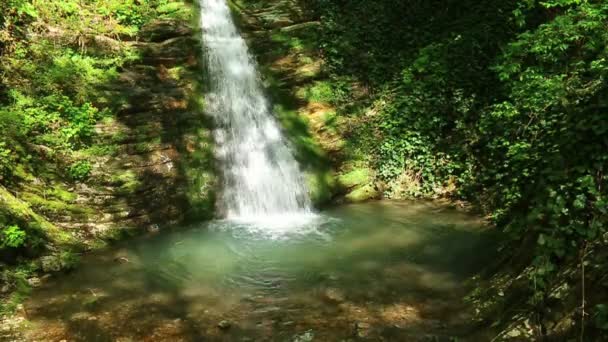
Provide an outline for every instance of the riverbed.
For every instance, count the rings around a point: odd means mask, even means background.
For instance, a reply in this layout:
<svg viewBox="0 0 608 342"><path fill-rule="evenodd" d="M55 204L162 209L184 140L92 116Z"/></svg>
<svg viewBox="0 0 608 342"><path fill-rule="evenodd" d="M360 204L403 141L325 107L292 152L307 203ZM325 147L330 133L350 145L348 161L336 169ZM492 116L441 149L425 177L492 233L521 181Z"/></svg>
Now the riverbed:
<svg viewBox="0 0 608 342"><path fill-rule="evenodd" d="M462 299L470 289L467 281L493 257L495 250L492 235L481 219L447 206L431 202L375 202L341 206L324 212L305 223L284 222L295 226L289 230L279 222L269 229L254 225L224 221L201 223L129 241L108 250L86 256L78 269L68 274L55 276L34 292L25 305L30 323L27 335L29 340L66 341L323 341L358 340L420 341L471 335L471 307Z"/></svg>

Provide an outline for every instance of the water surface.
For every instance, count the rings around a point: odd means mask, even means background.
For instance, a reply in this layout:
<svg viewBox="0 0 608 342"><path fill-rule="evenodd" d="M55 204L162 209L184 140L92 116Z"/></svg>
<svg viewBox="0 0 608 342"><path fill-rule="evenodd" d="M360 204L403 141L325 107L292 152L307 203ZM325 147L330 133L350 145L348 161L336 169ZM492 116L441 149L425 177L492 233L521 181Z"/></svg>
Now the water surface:
<svg viewBox="0 0 608 342"><path fill-rule="evenodd" d="M28 337L33 340L106 341L198 341L206 340L241 341L336 341L352 339L399 341L428 340L429 336L466 336L469 313L462 300L467 288L464 283L492 255L493 244L479 219L435 203L425 202L379 202L344 206L327 211L311 224L278 234L263 234L271 230L249 225L219 221L191 226L169 233L133 240L113 249L85 257L80 268L70 274L54 277L34 293L26 307L32 326ZM231 325L227 330L217 327L222 320Z"/></svg>

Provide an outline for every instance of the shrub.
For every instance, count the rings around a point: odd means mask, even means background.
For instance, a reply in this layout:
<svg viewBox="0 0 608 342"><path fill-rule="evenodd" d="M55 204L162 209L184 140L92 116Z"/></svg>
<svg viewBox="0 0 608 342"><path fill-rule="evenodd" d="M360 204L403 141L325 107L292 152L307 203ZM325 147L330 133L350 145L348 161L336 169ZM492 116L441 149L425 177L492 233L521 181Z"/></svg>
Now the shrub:
<svg viewBox="0 0 608 342"><path fill-rule="evenodd" d="M26 241L27 236L25 231L21 230L19 226L15 225L11 225L4 228L0 234L0 248L18 248L24 245Z"/></svg>
<svg viewBox="0 0 608 342"><path fill-rule="evenodd" d="M69 174L71 178L75 181L82 181L86 180L90 176L92 169L92 168L91 164L87 161L78 161L71 165L69 169Z"/></svg>

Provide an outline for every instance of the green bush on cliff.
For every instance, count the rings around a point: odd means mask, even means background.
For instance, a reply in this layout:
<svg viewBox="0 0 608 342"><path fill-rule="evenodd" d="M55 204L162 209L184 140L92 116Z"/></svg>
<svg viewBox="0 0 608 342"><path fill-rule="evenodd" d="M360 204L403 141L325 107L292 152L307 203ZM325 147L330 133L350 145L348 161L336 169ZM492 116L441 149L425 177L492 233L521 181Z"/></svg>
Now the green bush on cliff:
<svg viewBox="0 0 608 342"><path fill-rule="evenodd" d="M69 171L70 176L73 180L78 181L82 181L88 178L90 175L92 168L91 164L87 161L79 161L70 166Z"/></svg>
<svg viewBox="0 0 608 342"><path fill-rule="evenodd" d="M51 208L44 208L40 213L54 212L55 207L73 208L61 200L47 199L45 194L30 193L32 189L25 190L24 186L34 181L43 186L53 186L62 182L78 182L86 180L92 171L92 165L85 159L86 151L94 147L95 125L99 120L112 115L113 97L106 92L118 75L118 70L137 57L126 41L136 34L144 24L157 17L159 5L166 9L174 0L121 0L79 1L8 0L0 2L0 188L5 194L0 203L0 218L3 224L16 222L20 224L1 227L2 248L12 248L34 256L49 239L56 242L70 239L28 208L27 199L42 199L45 203L31 203L33 208L40 204L53 204ZM5 255L11 263L17 259L17 255L10 253Z"/></svg>
<svg viewBox="0 0 608 342"><path fill-rule="evenodd" d="M20 247L25 244L26 239L26 235L25 231L21 230L17 225L11 225L3 228L0 234L0 248L16 248Z"/></svg>

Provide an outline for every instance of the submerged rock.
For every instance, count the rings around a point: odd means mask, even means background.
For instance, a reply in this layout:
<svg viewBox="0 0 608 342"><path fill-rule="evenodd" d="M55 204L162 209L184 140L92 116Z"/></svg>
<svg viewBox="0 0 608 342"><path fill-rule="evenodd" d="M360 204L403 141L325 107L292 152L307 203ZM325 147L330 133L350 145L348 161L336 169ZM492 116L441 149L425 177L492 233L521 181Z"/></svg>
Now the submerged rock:
<svg viewBox="0 0 608 342"><path fill-rule="evenodd" d="M232 325L230 321L226 320L223 320L217 324L218 328L225 330L229 329Z"/></svg>
<svg viewBox="0 0 608 342"><path fill-rule="evenodd" d="M371 328L371 324L370 324L366 322L358 322L356 323L355 324L355 329L356 335L360 338L364 338L369 336Z"/></svg>
<svg viewBox="0 0 608 342"><path fill-rule="evenodd" d="M312 330L308 330L302 334L294 336L292 341L295 342L310 342L314 340L314 333Z"/></svg>
<svg viewBox="0 0 608 342"><path fill-rule="evenodd" d="M342 291L336 288L328 288L324 291L323 296L323 298L327 301L336 303L340 303L344 301L345 297Z"/></svg>
<svg viewBox="0 0 608 342"><path fill-rule="evenodd" d="M124 256L118 256L114 258L114 261L118 263L128 263L130 262L128 258Z"/></svg>
<svg viewBox="0 0 608 342"><path fill-rule="evenodd" d="M147 231L150 233L158 233L160 230L160 228L158 224L153 224L149 226L148 225Z"/></svg>

